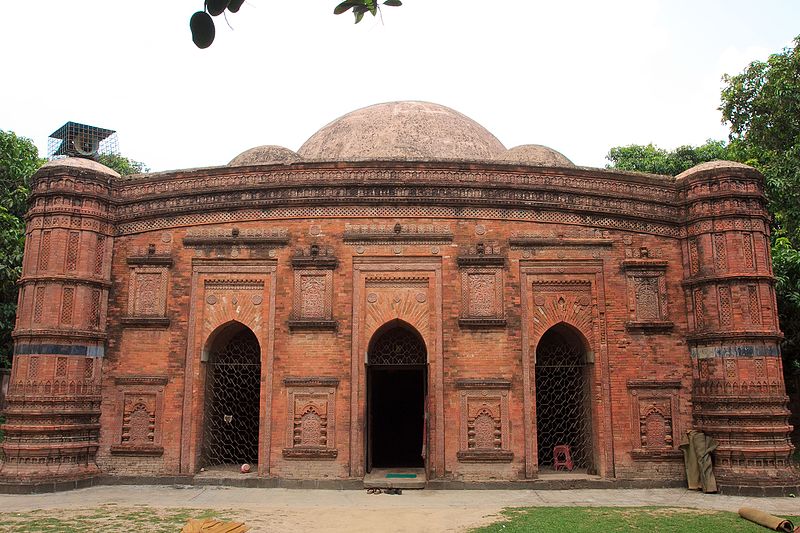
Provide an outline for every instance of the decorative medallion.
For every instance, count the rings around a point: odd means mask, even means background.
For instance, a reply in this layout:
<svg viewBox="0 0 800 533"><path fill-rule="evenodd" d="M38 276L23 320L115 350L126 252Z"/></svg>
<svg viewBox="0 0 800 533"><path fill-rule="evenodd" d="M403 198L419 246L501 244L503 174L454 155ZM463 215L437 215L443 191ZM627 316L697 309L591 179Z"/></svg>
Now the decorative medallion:
<svg viewBox="0 0 800 533"><path fill-rule="evenodd" d="M435 255L440 253L440 249L439 246L432 246L431 249L431 253Z"/></svg>
<svg viewBox="0 0 800 533"><path fill-rule="evenodd" d="M363 254L365 251L365 247L361 245L360 245L355 248L355 249L358 254Z"/></svg>
<svg viewBox="0 0 800 533"><path fill-rule="evenodd" d="M394 246L393 249L392 248L394 254L398 255L402 253L402 247L400 246Z"/></svg>
<svg viewBox="0 0 800 533"><path fill-rule="evenodd" d="M212 295L207 296L206 301L208 304L213 305L217 302L217 298L215 295L211 294Z"/></svg>
<svg viewBox="0 0 800 533"><path fill-rule="evenodd" d="M483 235L486 233L486 229L484 225L483 225L480 224L475 227L475 231L476 235Z"/></svg>
<svg viewBox="0 0 800 533"><path fill-rule="evenodd" d="M161 237L161 241L165 243L168 243L172 241L172 237L171 233L167 232L163 232Z"/></svg>
<svg viewBox="0 0 800 533"><path fill-rule="evenodd" d="M252 304L255 305L260 305L263 301L263 297L260 295L253 295L251 299Z"/></svg>
<svg viewBox="0 0 800 533"><path fill-rule="evenodd" d="M311 225L309 231L310 235L315 236L316 236L320 235L321 231L321 227L318 225Z"/></svg>
<svg viewBox="0 0 800 533"><path fill-rule="evenodd" d="M424 303L427 299L427 295L423 292L421 292L416 294L416 301L420 303Z"/></svg>
<svg viewBox="0 0 800 533"><path fill-rule="evenodd" d="M370 303L374 303L376 302L378 298L376 293L369 293L367 296L367 301Z"/></svg>

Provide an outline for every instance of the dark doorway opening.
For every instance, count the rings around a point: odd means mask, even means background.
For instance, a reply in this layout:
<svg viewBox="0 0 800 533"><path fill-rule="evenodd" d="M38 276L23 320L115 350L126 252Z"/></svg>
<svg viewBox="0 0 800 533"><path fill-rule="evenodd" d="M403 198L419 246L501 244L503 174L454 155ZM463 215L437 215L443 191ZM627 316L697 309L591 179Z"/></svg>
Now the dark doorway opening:
<svg viewBox="0 0 800 533"><path fill-rule="evenodd" d="M554 468L554 447L568 445L575 471L595 473L592 449L591 404L590 399L590 366L586 360L586 349L582 338L570 326L559 324L546 331L537 345L535 370L538 455L540 471Z"/></svg>
<svg viewBox="0 0 800 533"><path fill-rule="evenodd" d="M424 454L427 447L426 425L427 355L423 339L414 329L400 321L386 325L373 336L368 353L367 386L367 470L377 467L385 468L404 467L423 467L425 463Z"/></svg>
<svg viewBox="0 0 800 533"><path fill-rule="evenodd" d="M233 324L217 333L210 347L206 364L204 430L201 464L206 467L211 466L248 463L254 465L258 460L260 397L261 367L260 362L260 346L254 333L248 328L239 324Z"/></svg>

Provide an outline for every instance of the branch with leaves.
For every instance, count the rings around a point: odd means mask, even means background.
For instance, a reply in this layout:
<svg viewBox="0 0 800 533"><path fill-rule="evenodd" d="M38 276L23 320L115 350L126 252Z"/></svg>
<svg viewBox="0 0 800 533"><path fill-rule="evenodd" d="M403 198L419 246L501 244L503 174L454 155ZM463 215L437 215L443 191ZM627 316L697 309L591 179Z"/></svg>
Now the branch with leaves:
<svg viewBox="0 0 800 533"><path fill-rule="evenodd" d="M204 49L210 46L215 38L215 27L213 18L222 15L226 12L237 13L245 0L204 0L204 10L194 13L190 18L190 28L194 44L199 48ZM381 3L376 0L347 0L337 5L333 14L341 14L351 10L355 17L355 24L359 23L367 12L375 16L380 12L381 5L395 7L402 6L401 0L386 0Z"/></svg>

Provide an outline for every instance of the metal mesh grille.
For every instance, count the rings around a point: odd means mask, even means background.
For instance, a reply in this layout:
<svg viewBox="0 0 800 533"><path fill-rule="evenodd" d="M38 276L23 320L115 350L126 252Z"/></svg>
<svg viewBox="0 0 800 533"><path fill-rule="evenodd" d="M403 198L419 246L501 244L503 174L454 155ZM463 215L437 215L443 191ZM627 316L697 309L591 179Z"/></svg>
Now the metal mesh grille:
<svg viewBox="0 0 800 533"><path fill-rule="evenodd" d="M395 327L381 334L372 342L369 351L369 364L374 365L425 365L427 354L423 340L414 332L402 327Z"/></svg>
<svg viewBox="0 0 800 533"><path fill-rule="evenodd" d="M576 335L566 329L558 331L554 328L545 333L537 346L535 372L538 451L540 467L552 467L554 463L554 447L560 445L568 445L575 468L592 470L591 459L591 418L588 373L589 368L585 361L583 344Z"/></svg>
<svg viewBox="0 0 800 533"><path fill-rule="evenodd" d="M261 375L259 342L251 330L245 329L212 350L207 365L205 396L205 424L203 454L203 465L208 466L228 464L257 463L258 451L260 385Z"/></svg>

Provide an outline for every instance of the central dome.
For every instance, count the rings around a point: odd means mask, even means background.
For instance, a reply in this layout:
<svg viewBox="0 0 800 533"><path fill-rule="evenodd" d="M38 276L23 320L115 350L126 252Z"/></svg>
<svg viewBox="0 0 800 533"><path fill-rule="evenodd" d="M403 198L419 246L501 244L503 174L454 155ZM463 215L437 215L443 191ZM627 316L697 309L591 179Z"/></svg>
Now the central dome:
<svg viewBox="0 0 800 533"><path fill-rule="evenodd" d="M439 160L448 159L471 160L494 160L506 150L502 143L481 125L461 113L444 106L426 102L403 101L377 104L351 112L326 125L308 139L297 152L305 160L353 161L397 159L408 160Z"/></svg>

